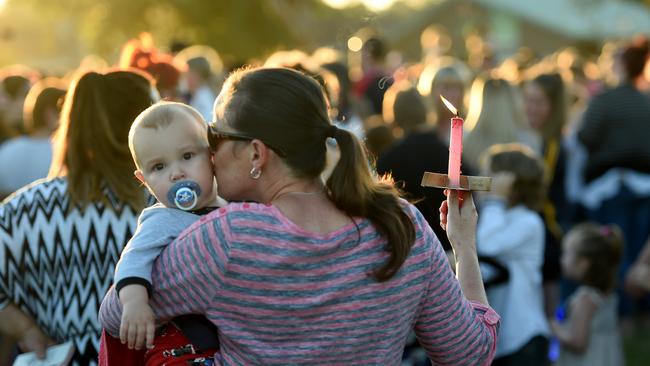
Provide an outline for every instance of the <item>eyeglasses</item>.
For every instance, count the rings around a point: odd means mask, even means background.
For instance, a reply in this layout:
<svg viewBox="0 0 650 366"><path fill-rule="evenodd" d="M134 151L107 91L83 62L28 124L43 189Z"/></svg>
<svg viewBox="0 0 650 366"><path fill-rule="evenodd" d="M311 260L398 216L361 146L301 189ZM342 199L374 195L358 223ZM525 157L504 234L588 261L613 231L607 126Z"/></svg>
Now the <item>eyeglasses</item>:
<svg viewBox="0 0 650 366"><path fill-rule="evenodd" d="M286 157L286 153L281 149L275 146L268 143L262 139L244 134L239 133L235 132L230 132L222 131L218 130L214 122L210 124L208 134L208 138L209 144L212 150L216 150L221 141L229 140L234 141L251 141L257 139L261 141L270 148L277 153L280 157Z"/></svg>

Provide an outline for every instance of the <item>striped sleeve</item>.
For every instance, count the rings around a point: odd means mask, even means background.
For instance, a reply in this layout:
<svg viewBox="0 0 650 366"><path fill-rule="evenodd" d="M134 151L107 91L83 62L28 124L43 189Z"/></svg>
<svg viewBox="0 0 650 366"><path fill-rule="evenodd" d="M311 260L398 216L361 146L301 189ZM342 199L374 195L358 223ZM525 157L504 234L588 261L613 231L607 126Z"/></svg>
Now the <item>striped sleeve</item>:
<svg viewBox="0 0 650 366"><path fill-rule="evenodd" d="M432 231L428 225L422 225L425 238L433 248L431 271L427 292L421 303L415 326L415 332L418 339L435 365L489 365L493 359L496 348L496 334L499 317L492 309L481 304L470 302L464 297L459 284L453 273L443 250Z"/></svg>
<svg viewBox="0 0 650 366"><path fill-rule="evenodd" d="M228 259L228 250L226 237L228 233L223 224L225 220L223 215L216 216L211 214L203 217L166 248L154 263L152 274L153 289L150 304L158 321L165 321L182 314L204 314L213 300L214 295L221 286L223 276ZM118 334L121 316L121 305L113 286L111 287L100 308L100 321L106 330L112 335Z"/></svg>

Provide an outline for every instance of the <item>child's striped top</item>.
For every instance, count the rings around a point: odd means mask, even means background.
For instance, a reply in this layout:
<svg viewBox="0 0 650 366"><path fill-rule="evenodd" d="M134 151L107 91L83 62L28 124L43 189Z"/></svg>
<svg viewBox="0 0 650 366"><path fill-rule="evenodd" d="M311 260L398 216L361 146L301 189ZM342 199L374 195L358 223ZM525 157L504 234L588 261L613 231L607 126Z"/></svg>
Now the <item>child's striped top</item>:
<svg viewBox="0 0 650 366"><path fill-rule="evenodd" d="M354 223L327 234L317 234L305 231L293 223L272 205L239 203L229 205L201 218L165 249L155 263L152 276L154 288L151 303L158 319L168 319L181 314L204 314L218 327L221 347L217 360L222 365L316 364L337 365L399 365L407 337L412 329L436 365L488 365L495 351L498 316L492 309L465 299L437 239L423 217L411 204L403 203L415 223L416 240L408 258L394 278L382 283L375 281L370 274L387 260L386 242L368 219L356 218ZM101 307L100 320L111 335L119 334L121 308L115 292L111 288Z"/></svg>

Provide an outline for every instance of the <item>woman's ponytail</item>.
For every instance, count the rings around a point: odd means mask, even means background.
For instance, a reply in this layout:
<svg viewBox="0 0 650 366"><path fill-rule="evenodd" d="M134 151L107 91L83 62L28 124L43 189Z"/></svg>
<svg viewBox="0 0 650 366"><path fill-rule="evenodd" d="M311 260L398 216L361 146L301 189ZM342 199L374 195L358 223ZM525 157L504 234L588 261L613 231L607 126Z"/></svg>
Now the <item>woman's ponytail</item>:
<svg viewBox="0 0 650 366"><path fill-rule="evenodd" d="M381 282L388 280L397 273L408 256L415 239L415 231L413 223L400 204L398 191L390 181L375 181L370 172L367 158L358 140L349 132L339 128L330 136L336 139L341 152L339 160L326 184L332 199L337 207L352 216L368 217L388 242L387 249L390 253L390 258L385 264L374 272L374 277Z"/></svg>

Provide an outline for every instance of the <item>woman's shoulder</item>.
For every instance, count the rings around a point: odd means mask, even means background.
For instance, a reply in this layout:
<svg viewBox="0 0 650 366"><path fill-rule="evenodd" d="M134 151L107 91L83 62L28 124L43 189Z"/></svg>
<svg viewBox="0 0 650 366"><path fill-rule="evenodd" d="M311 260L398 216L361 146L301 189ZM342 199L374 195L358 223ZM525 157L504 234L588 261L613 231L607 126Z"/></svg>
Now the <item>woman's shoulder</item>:
<svg viewBox="0 0 650 366"><path fill-rule="evenodd" d="M295 225L274 206L269 204L250 202L232 202L214 210L200 219L201 220L194 225L199 226L207 221L221 221L220 226L224 225L231 228L255 227L272 225L295 228ZM399 202L403 210L409 217L413 223L417 236L420 237L425 228L428 224L423 216L415 206L407 201L400 198ZM355 218L356 223L365 227L363 223L367 220L363 218Z"/></svg>
<svg viewBox="0 0 650 366"><path fill-rule="evenodd" d="M44 220L36 220L36 217L45 217L48 223L56 217L61 217L61 213L68 207L69 201L67 194L67 181L61 177L53 179L37 181L20 189L9 196L0 204L0 230L9 233L15 233L19 231L29 231L33 229L33 224L37 222L44 223Z"/></svg>
<svg viewBox="0 0 650 366"><path fill-rule="evenodd" d="M232 202L214 210L201 218L200 222L223 220L226 225L231 226L254 226L262 223L267 224L287 225L287 219L274 205L252 202ZM404 199L400 198L399 203L404 211L413 222L416 233L422 232L428 224L424 217L416 207ZM357 222L363 222L364 218L358 218Z"/></svg>
<svg viewBox="0 0 650 366"><path fill-rule="evenodd" d="M6 198L2 203L3 206L6 205L14 207L28 203L31 204L41 202L64 201L67 200L67 191L68 183L66 179L58 176L57 178L36 180L32 183L21 188Z"/></svg>
<svg viewBox="0 0 650 366"><path fill-rule="evenodd" d="M416 228L416 230L420 229L419 226L421 227L422 225L427 223L424 217L417 207L413 204L407 200L403 198L399 198L398 201L404 212L410 217L414 224Z"/></svg>
<svg viewBox="0 0 650 366"><path fill-rule="evenodd" d="M272 205L253 202L232 202L215 209L208 214L201 217L200 222L219 220L223 220L229 225L254 225L257 220L270 219L279 222L277 210L273 209Z"/></svg>
<svg viewBox="0 0 650 366"><path fill-rule="evenodd" d="M274 211L272 205L254 202L230 202L212 211L209 215L214 216L222 216L235 215L243 213L254 215L256 214L267 215Z"/></svg>
<svg viewBox="0 0 650 366"><path fill-rule="evenodd" d="M413 246L423 245L426 247L432 246L435 242L439 242L439 240L431 227L417 207L413 204L400 197L399 202L402 208L412 221L416 236L416 241ZM424 239L426 238L432 238L432 240Z"/></svg>

